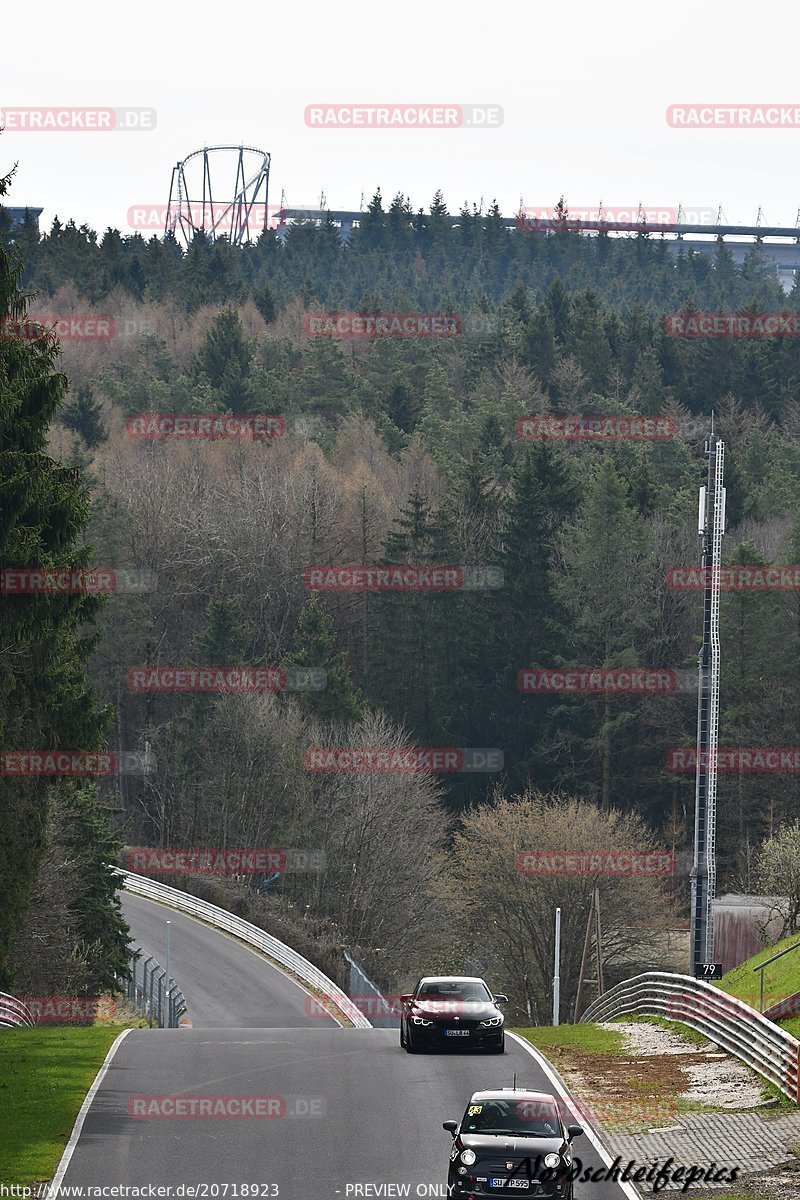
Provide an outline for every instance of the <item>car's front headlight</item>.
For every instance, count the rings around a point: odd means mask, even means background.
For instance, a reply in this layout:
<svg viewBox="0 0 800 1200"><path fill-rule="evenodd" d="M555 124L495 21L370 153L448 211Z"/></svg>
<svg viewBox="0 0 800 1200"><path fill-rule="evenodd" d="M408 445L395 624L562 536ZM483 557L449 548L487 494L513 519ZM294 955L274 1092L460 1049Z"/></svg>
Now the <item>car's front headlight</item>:
<svg viewBox="0 0 800 1200"><path fill-rule="evenodd" d="M484 1027L494 1027L501 1026L505 1020L501 1014L500 1016L495 1017L480 1021L480 1025Z"/></svg>
<svg viewBox="0 0 800 1200"><path fill-rule="evenodd" d="M474 1151L470 1149L465 1149L461 1154L461 1160L465 1165L470 1166L474 1164L476 1160L476 1155Z"/></svg>
<svg viewBox="0 0 800 1200"><path fill-rule="evenodd" d="M556 1153L550 1153L544 1156L544 1164L546 1168L555 1169L561 1165L561 1157Z"/></svg>
<svg viewBox="0 0 800 1200"><path fill-rule="evenodd" d="M420 1026L432 1026L434 1022L431 1020L414 1016L416 1017L412 1017L412 1021L415 1025Z"/></svg>

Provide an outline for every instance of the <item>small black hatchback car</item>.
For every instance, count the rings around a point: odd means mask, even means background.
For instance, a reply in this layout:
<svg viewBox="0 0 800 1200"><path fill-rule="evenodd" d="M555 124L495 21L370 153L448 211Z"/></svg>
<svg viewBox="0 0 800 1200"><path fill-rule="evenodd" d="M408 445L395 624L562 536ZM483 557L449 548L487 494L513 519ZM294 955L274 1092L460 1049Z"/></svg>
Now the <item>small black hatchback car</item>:
<svg viewBox="0 0 800 1200"><path fill-rule="evenodd" d="M582 1125L563 1123L559 1103L552 1094L511 1088L473 1093L461 1122L453 1120L443 1121L443 1127L454 1135L448 1177L448 1197L528 1196L550 1200L573 1200L571 1139L583 1133Z"/></svg>
<svg viewBox="0 0 800 1200"><path fill-rule="evenodd" d="M400 1044L410 1053L426 1048L482 1048L501 1055L504 1051L504 1016L497 1005L508 1002L505 995L493 996L485 982L477 977L442 976L421 978L412 994L400 996Z"/></svg>

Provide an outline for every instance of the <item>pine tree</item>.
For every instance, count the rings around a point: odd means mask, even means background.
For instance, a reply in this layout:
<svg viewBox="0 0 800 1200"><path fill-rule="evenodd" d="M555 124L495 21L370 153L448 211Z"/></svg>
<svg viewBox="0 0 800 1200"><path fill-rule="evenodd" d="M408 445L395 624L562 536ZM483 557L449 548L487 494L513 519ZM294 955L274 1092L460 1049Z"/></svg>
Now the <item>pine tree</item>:
<svg viewBox="0 0 800 1200"><path fill-rule="evenodd" d="M77 469L62 466L45 455L48 431L66 392L67 379L54 371L58 347L50 336L34 340L0 336L0 561L8 568L82 569L89 566L91 550L79 543L88 518L88 501ZM6 595L0 608L0 735L5 751L101 749L109 714L101 712L86 679L86 665L97 639L84 636L85 625L93 623L102 602L95 595L50 593ZM48 799L51 787L70 787L42 775L0 775L0 989L12 986L15 941L23 921L30 892L44 853ZM96 981L119 963L119 942L125 927L111 905L108 879L93 896L94 882L87 880L86 904L114 935L105 938L96 965ZM25 302L17 284L22 264L0 249L0 324L24 318ZM91 788L77 802L87 838L106 837L93 822ZM6 193L9 179L0 180L0 195Z"/></svg>
<svg viewBox="0 0 800 1200"><path fill-rule="evenodd" d="M220 411L239 413L251 411L252 390L250 377L252 364L252 355L237 312L231 308L226 308L216 316L198 351L196 358L196 372L208 382L217 394Z"/></svg>
<svg viewBox="0 0 800 1200"><path fill-rule="evenodd" d="M652 661L655 629L654 606L656 571L649 527L631 504L626 483L610 458L603 458L594 469L578 519L564 531L561 543L562 571L557 592L572 621L569 665L576 667L654 667L666 665ZM641 703L640 698L608 693L577 699L571 707L576 717L586 723L578 736L588 754L589 779L597 789L603 808L617 803L616 778L632 772L626 753L629 746L636 745L635 728Z"/></svg>
<svg viewBox="0 0 800 1200"><path fill-rule="evenodd" d="M363 699L352 683L346 653L337 651L333 623L320 596L313 593L301 611L294 637L295 650L283 659L284 668L307 668L326 671L326 684L323 690L299 690L295 695L306 712L320 719L345 724L357 722L364 713Z"/></svg>
<svg viewBox="0 0 800 1200"><path fill-rule="evenodd" d="M78 388L75 399L64 404L60 414L61 423L69 429L79 434L88 448L92 449L106 441L108 436L102 417L102 406L95 398L92 384L84 384Z"/></svg>

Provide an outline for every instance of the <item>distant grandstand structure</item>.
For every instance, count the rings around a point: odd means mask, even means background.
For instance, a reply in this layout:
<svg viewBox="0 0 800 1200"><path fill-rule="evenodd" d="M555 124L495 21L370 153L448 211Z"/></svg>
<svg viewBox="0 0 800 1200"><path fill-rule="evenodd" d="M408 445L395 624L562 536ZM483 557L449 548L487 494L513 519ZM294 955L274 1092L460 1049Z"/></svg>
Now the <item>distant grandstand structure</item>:
<svg viewBox="0 0 800 1200"><path fill-rule="evenodd" d="M790 285L795 271L800 270L800 226L793 227L718 223L691 223L687 221L661 222L648 222L644 220L609 220L600 209L598 216L561 220L551 217L535 217L524 210L515 217L500 218L505 226L525 234L546 236L566 232L577 232L591 237L603 233L615 237L646 236L663 238L673 254L689 249L700 253L713 254L720 239L728 247L735 262L740 266L754 246L760 247L766 259L774 263L785 286ZM359 211L283 207L273 214L278 223L277 236L284 240L292 224L303 221L316 223L331 222L338 227L340 237L347 241L367 214ZM455 215L449 217L454 228L461 224L461 216Z"/></svg>

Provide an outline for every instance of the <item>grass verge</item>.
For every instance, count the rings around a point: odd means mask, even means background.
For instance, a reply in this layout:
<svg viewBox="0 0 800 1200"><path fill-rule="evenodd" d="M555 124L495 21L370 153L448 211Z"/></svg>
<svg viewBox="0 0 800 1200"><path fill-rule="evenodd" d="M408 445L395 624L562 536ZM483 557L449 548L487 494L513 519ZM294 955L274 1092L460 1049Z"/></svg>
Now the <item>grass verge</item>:
<svg viewBox="0 0 800 1200"><path fill-rule="evenodd" d="M32 1029L5 1029L0 1032L0 1126L3 1132L0 1141L0 1183L24 1185L52 1178L82 1103L111 1045L122 1030L122 1026L98 1025L85 1027L43 1027Z"/></svg>
<svg viewBox="0 0 800 1200"><path fill-rule="evenodd" d="M528 1040L536 1047L542 1050L555 1047L579 1049L587 1053L622 1054L624 1041L622 1033L604 1029L597 1025L587 1023L585 1024L519 1028L512 1031Z"/></svg>

